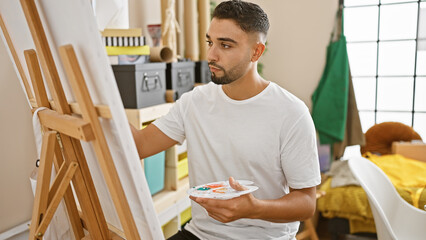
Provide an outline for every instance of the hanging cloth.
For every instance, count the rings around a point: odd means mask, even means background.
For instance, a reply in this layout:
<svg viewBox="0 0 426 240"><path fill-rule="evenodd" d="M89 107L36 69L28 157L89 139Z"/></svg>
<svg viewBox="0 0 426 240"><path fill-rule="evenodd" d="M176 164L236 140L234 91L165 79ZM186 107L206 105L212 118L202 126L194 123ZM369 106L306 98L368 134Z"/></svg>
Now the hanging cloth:
<svg viewBox="0 0 426 240"><path fill-rule="evenodd" d="M359 113L356 101L350 69L349 65L349 85L347 117L346 118L345 135L343 141L334 143L333 148L333 159L340 159L344 154L345 148L348 146L358 145L365 146L365 137L362 128L360 120Z"/></svg>
<svg viewBox="0 0 426 240"><path fill-rule="evenodd" d="M349 74L349 65L345 37L343 33L343 11L341 6L336 17L336 23L331 36L330 42L327 48L327 54L326 65L318 86L312 96L313 107L312 112L312 116L316 129L318 132L321 144L331 144L337 142L341 142L344 138L348 104ZM338 41L333 41L335 34L339 36ZM340 29L340 35L336 34L336 30ZM338 28L339 19L341 27Z"/></svg>

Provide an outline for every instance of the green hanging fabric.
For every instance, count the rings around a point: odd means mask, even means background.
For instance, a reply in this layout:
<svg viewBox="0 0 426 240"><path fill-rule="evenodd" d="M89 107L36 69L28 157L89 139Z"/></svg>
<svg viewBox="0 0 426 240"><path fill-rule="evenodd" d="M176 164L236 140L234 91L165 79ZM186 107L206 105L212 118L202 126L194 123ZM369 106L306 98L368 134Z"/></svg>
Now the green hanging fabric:
<svg viewBox="0 0 426 240"><path fill-rule="evenodd" d="M348 102L349 76L349 64L346 45L346 40L343 31L343 11L341 8L337 15L336 22L338 22L340 16L341 22L341 29L339 38L337 41L333 41L335 30L340 28L335 27L331 36L330 42L327 48L327 54L326 65L318 86L312 96L313 107L312 110L312 117L317 131L318 131L321 144L330 144L341 141L344 139Z"/></svg>

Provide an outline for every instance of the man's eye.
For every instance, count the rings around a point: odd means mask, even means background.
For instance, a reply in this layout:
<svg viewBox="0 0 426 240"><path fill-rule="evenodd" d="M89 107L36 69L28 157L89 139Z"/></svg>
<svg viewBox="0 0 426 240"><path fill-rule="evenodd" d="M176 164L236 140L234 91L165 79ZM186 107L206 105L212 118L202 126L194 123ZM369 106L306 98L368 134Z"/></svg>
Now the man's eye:
<svg viewBox="0 0 426 240"><path fill-rule="evenodd" d="M221 43L222 47L226 49L231 47L232 46L222 43L222 45Z"/></svg>
<svg viewBox="0 0 426 240"><path fill-rule="evenodd" d="M212 44L212 41L207 41L209 40L206 41L208 46L212 46L213 42Z"/></svg>

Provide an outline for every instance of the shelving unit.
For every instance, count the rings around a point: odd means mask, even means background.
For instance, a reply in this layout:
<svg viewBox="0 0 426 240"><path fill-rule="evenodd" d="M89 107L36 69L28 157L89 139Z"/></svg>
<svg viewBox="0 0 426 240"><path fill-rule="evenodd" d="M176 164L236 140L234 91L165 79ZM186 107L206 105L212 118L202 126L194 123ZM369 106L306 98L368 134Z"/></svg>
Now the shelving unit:
<svg viewBox="0 0 426 240"><path fill-rule="evenodd" d="M161 191L153 195L154 206L163 229L164 236L167 238L176 233L180 228L183 220L188 218L188 214L190 206L190 200L188 197L186 192L189 188L189 180L187 176L179 179L179 172L178 168L179 162L179 156L184 156L186 152L186 144L179 146L174 146L167 150L165 156L165 176L164 189ZM174 103L166 103L160 105L139 109L126 109L126 114L130 123L137 128L142 128L142 125L153 121L167 114ZM141 161L143 167L143 158ZM181 215L185 215L184 219Z"/></svg>

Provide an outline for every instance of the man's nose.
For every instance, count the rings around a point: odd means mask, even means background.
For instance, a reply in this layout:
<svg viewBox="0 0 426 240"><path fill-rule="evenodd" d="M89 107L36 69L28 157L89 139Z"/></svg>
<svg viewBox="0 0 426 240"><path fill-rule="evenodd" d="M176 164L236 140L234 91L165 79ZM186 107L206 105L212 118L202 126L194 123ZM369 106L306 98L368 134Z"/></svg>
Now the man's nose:
<svg viewBox="0 0 426 240"><path fill-rule="evenodd" d="M215 46L210 46L212 47L208 48L207 53L207 58L208 62L216 62L218 61L218 57L217 50Z"/></svg>

